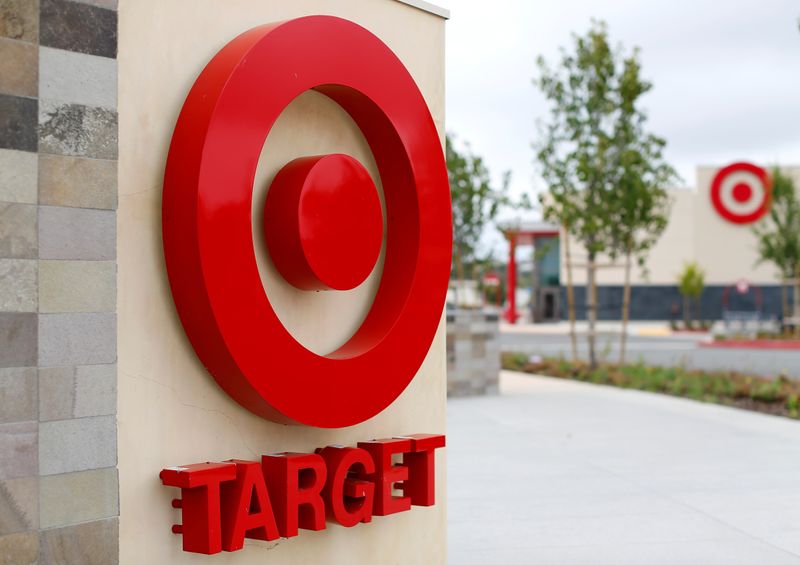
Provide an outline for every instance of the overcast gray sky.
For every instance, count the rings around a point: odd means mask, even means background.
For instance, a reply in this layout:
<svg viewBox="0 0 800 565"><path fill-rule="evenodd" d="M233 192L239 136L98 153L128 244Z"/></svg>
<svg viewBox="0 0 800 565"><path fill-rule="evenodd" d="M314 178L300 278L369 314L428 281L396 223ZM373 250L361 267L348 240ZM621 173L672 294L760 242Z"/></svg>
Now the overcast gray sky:
<svg viewBox="0 0 800 565"><path fill-rule="evenodd" d="M572 32L585 33L593 17L607 21L612 42L642 49L643 75L654 83L654 90L643 99L650 117L650 130L668 140L666 156L684 179L683 186L695 186L694 169L697 164L723 164L742 159L762 164L800 164L800 0L438 0L452 12L447 27L447 130L470 142L475 152L483 156L496 179L505 170L513 171L512 188L515 193L543 189L535 169L531 144L536 135L535 119L546 116L547 106L531 81L536 71L535 59L540 53L554 63L559 46L570 46Z"/></svg>

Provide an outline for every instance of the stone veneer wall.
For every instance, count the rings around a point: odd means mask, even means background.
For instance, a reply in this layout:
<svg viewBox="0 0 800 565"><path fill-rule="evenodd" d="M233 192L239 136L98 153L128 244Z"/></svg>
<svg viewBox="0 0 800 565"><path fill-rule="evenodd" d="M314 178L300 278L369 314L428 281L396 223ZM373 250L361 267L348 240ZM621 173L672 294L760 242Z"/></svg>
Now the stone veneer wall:
<svg viewBox="0 0 800 565"><path fill-rule="evenodd" d="M496 311L459 309L447 311L447 388L448 396L465 396L495 394L499 392L500 354L499 331L499 315Z"/></svg>
<svg viewBox="0 0 800 565"><path fill-rule="evenodd" d="M109 565L118 562L118 489L116 437L116 362L117 42L116 0L0 0L0 563L49 565L56 563Z"/></svg>

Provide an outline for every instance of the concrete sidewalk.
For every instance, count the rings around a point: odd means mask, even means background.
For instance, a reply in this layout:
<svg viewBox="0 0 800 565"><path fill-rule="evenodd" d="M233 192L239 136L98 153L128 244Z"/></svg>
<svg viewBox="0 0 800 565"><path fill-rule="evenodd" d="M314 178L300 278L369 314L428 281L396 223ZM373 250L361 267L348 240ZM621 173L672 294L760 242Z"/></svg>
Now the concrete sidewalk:
<svg viewBox="0 0 800 565"><path fill-rule="evenodd" d="M502 396L450 400L448 404L448 473L449 559L450 564L623 565L800 564L800 422L663 396L506 372L501 377Z"/></svg>

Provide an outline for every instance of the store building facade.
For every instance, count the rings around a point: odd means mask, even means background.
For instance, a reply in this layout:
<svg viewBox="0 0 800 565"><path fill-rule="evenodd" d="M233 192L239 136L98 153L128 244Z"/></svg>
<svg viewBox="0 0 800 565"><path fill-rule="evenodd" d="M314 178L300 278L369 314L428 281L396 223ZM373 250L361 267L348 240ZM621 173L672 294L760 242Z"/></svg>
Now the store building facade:
<svg viewBox="0 0 800 565"><path fill-rule="evenodd" d="M734 193L736 182L718 186L726 193L716 204L712 195L716 177L724 180L726 165L697 167L695 187L669 189L671 208L667 228L647 256L643 269L634 264L631 273L631 320L668 320L682 317L682 300L676 280L687 263L695 262L705 272L705 287L700 302L698 317L708 320L720 320L726 310L761 313L765 317L780 317L782 308L781 279L774 264L759 261L755 225L766 218L759 210L762 202L770 199L756 184ZM547 222L504 226L504 232L516 244L515 258L524 272L518 290L516 313L518 318L524 316L545 322L566 319L566 252L563 229ZM617 320L621 317L624 275L623 262L600 256L597 262L602 265L598 272L598 319ZM577 318L585 319L586 291L586 253L572 237L571 247ZM781 166L781 170L793 179L796 188L800 191L800 166ZM741 221L726 211L726 204L754 216ZM770 164L755 164L756 168L770 174ZM534 261L526 258L532 247L539 250Z"/></svg>

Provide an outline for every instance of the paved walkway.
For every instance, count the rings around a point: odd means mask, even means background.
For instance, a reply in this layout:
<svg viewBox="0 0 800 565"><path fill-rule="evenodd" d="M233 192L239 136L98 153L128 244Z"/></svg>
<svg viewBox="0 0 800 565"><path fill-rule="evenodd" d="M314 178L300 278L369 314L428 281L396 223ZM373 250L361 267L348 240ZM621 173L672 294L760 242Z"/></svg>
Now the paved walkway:
<svg viewBox="0 0 800 565"><path fill-rule="evenodd" d="M449 560L450 564L603 565L767 565L800 564L800 422L657 395L512 373L502 374L502 396L450 400L448 404L448 474Z"/></svg>

